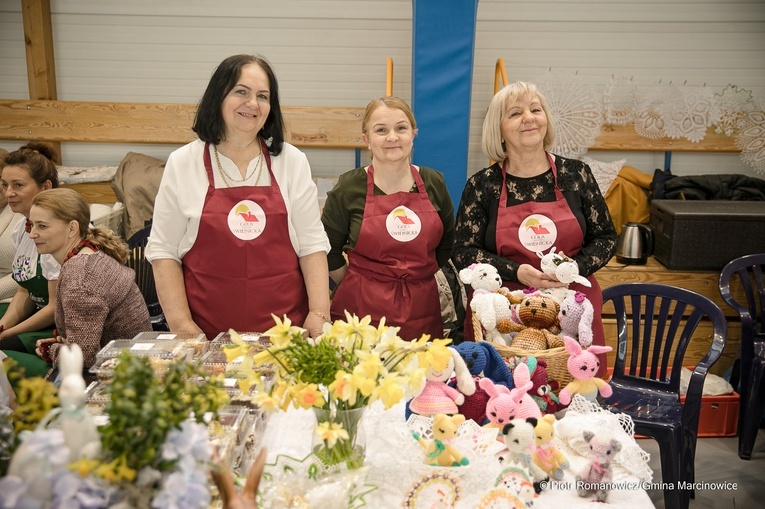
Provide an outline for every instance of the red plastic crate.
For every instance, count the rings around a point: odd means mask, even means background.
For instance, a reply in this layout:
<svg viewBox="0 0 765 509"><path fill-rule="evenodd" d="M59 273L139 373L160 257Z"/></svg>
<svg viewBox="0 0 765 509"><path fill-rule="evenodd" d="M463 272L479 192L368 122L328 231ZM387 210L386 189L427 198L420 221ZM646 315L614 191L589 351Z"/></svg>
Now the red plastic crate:
<svg viewBox="0 0 765 509"><path fill-rule="evenodd" d="M733 437L737 435L737 431L739 415L740 395L734 391L733 393L725 395L713 396L702 396L702 403L700 413L697 437ZM613 369L609 367L606 374L605 379L609 380ZM685 397L681 395L680 402L684 403ZM692 371L694 367L687 367Z"/></svg>

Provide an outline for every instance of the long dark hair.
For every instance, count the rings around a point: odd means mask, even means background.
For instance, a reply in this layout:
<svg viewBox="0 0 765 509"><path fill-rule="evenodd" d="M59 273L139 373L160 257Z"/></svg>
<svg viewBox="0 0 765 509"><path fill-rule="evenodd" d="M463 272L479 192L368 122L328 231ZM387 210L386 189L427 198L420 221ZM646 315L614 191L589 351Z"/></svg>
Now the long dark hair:
<svg viewBox="0 0 765 509"><path fill-rule="evenodd" d="M222 103L229 92L233 89L240 77L244 66L254 63L263 69L268 77L270 92L270 112L262 129L259 134L266 140L271 139L269 151L274 156L281 154L284 138L284 123L279 101L278 83L270 63L263 56L241 54L228 57L222 61L213 73L206 90L198 106L192 129L198 136L203 141L217 145L225 138L225 125L221 109Z"/></svg>

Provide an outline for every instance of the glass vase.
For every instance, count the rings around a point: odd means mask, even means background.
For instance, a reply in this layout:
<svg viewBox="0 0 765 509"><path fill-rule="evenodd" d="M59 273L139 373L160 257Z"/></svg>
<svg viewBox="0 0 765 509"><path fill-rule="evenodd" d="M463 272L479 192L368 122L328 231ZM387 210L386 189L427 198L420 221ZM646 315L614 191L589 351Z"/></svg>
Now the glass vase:
<svg viewBox="0 0 765 509"><path fill-rule="evenodd" d="M348 469L358 469L364 464L366 452L366 437L362 420L367 407L362 407L345 410L313 408L317 420L316 431L313 436L313 442L312 451L317 458L328 467L344 464Z"/></svg>

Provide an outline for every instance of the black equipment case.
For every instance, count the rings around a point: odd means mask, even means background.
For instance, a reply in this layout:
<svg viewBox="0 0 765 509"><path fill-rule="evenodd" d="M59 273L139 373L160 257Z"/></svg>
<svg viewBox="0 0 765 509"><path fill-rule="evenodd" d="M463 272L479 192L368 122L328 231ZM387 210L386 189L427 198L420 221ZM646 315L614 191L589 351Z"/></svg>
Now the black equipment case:
<svg viewBox="0 0 765 509"><path fill-rule="evenodd" d="M765 201L695 200L652 200L650 210L650 223L654 231L654 257L669 269L719 270L729 261L742 255L765 252Z"/></svg>

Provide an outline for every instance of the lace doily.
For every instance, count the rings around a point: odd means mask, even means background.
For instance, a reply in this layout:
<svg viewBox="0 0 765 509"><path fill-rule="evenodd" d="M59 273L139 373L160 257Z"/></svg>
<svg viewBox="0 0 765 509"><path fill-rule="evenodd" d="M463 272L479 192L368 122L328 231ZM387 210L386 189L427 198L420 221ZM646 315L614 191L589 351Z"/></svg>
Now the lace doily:
<svg viewBox="0 0 765 509"><path fill-rule="evenodd" d="M624 76L612 76L604 92L605 125L627 125L634 121L634 117L637 106L637 87L631 78Z"/></svg>
<svg viewBox="0 0 765 509"><path fill-rule="evenodd" d="M376 486L365 483L369 467L366 466L356 470L349 470L345 468L334 468L328 469L312 453L301 459L278 454L274 463L266 464L260 486L258 503L260 507L277 509L287 507L298 509L336 509L341 508L356 509L366 506L364 496L376 490Z"/></svg>
<svg viewBox="0 0 765 509"><path fill-rule="evenodd" d="M650 482L654 474L648 463L650 456L638 446L634 438L634 424L630 416L621 413L617 414L611 412L586 400L580 395L576 394L567 410L565 417L555 423L556 442L561 448L564 454L570 457L574 455L589 458L589 446L583 437L583 431L602 432L608 432L621 442L622 448L613 460L615 481L624 480L631 476L636 477L643 481Z"/></svg>
<svg viewBox="0 0 765 509"><path fill-rule="evenodd" d="M660 113L663 92L662 87L652 87L643 92L643 96L638 99L638 105L634 117L634 126L637 133L641 136L651 139L658 139L665 136L664 125L664 121Z"/></svg>
<svg viewBox="0 0 765 509"><path fill-rule="evenodd" d="M730 84L719 93L715 94L713 100L713 106L716 110L716 114L718 119L715 129L716 133L730 136L741 127L745 117L750 112L754 110L755 104L753 100L751 91L742 89L735 85Z"/></svg>
<svg viewBox="0 0 765 509"><path fill-rule="evenodd" d="M550 113L555 122L556 128L555 144L552 151L565 157L578 158L585 154L588 147L592 145L599 134L603 119L602 106L601 101L591 85L587 84L577 75L565 75L552 70L537 78L536 83L539 89L546 97L549 103Z"/></svg>
<svg viewBox="0 0 765 509"><path fill-rule="evenodd" d="M747 164L754 168L755 172L761 175L765 176L765 113L762 111L765 106L765 101L758 101L755 108L751 111L747 112L742 121L735 142L741 150L740 158Z"/></svg>
<svg viewBox="0 0 765 509"><path fill-rule="evenodd" d="M667 135L673 138L685 138L693 142L699 142L705 137L708 127L716 123L719 116L718 110L712 106L714 93L712 89L704 87L680 86L671 86L664 89L666 96L665 100L661 103L659 113L664 121L664 130Z"/></svg>

